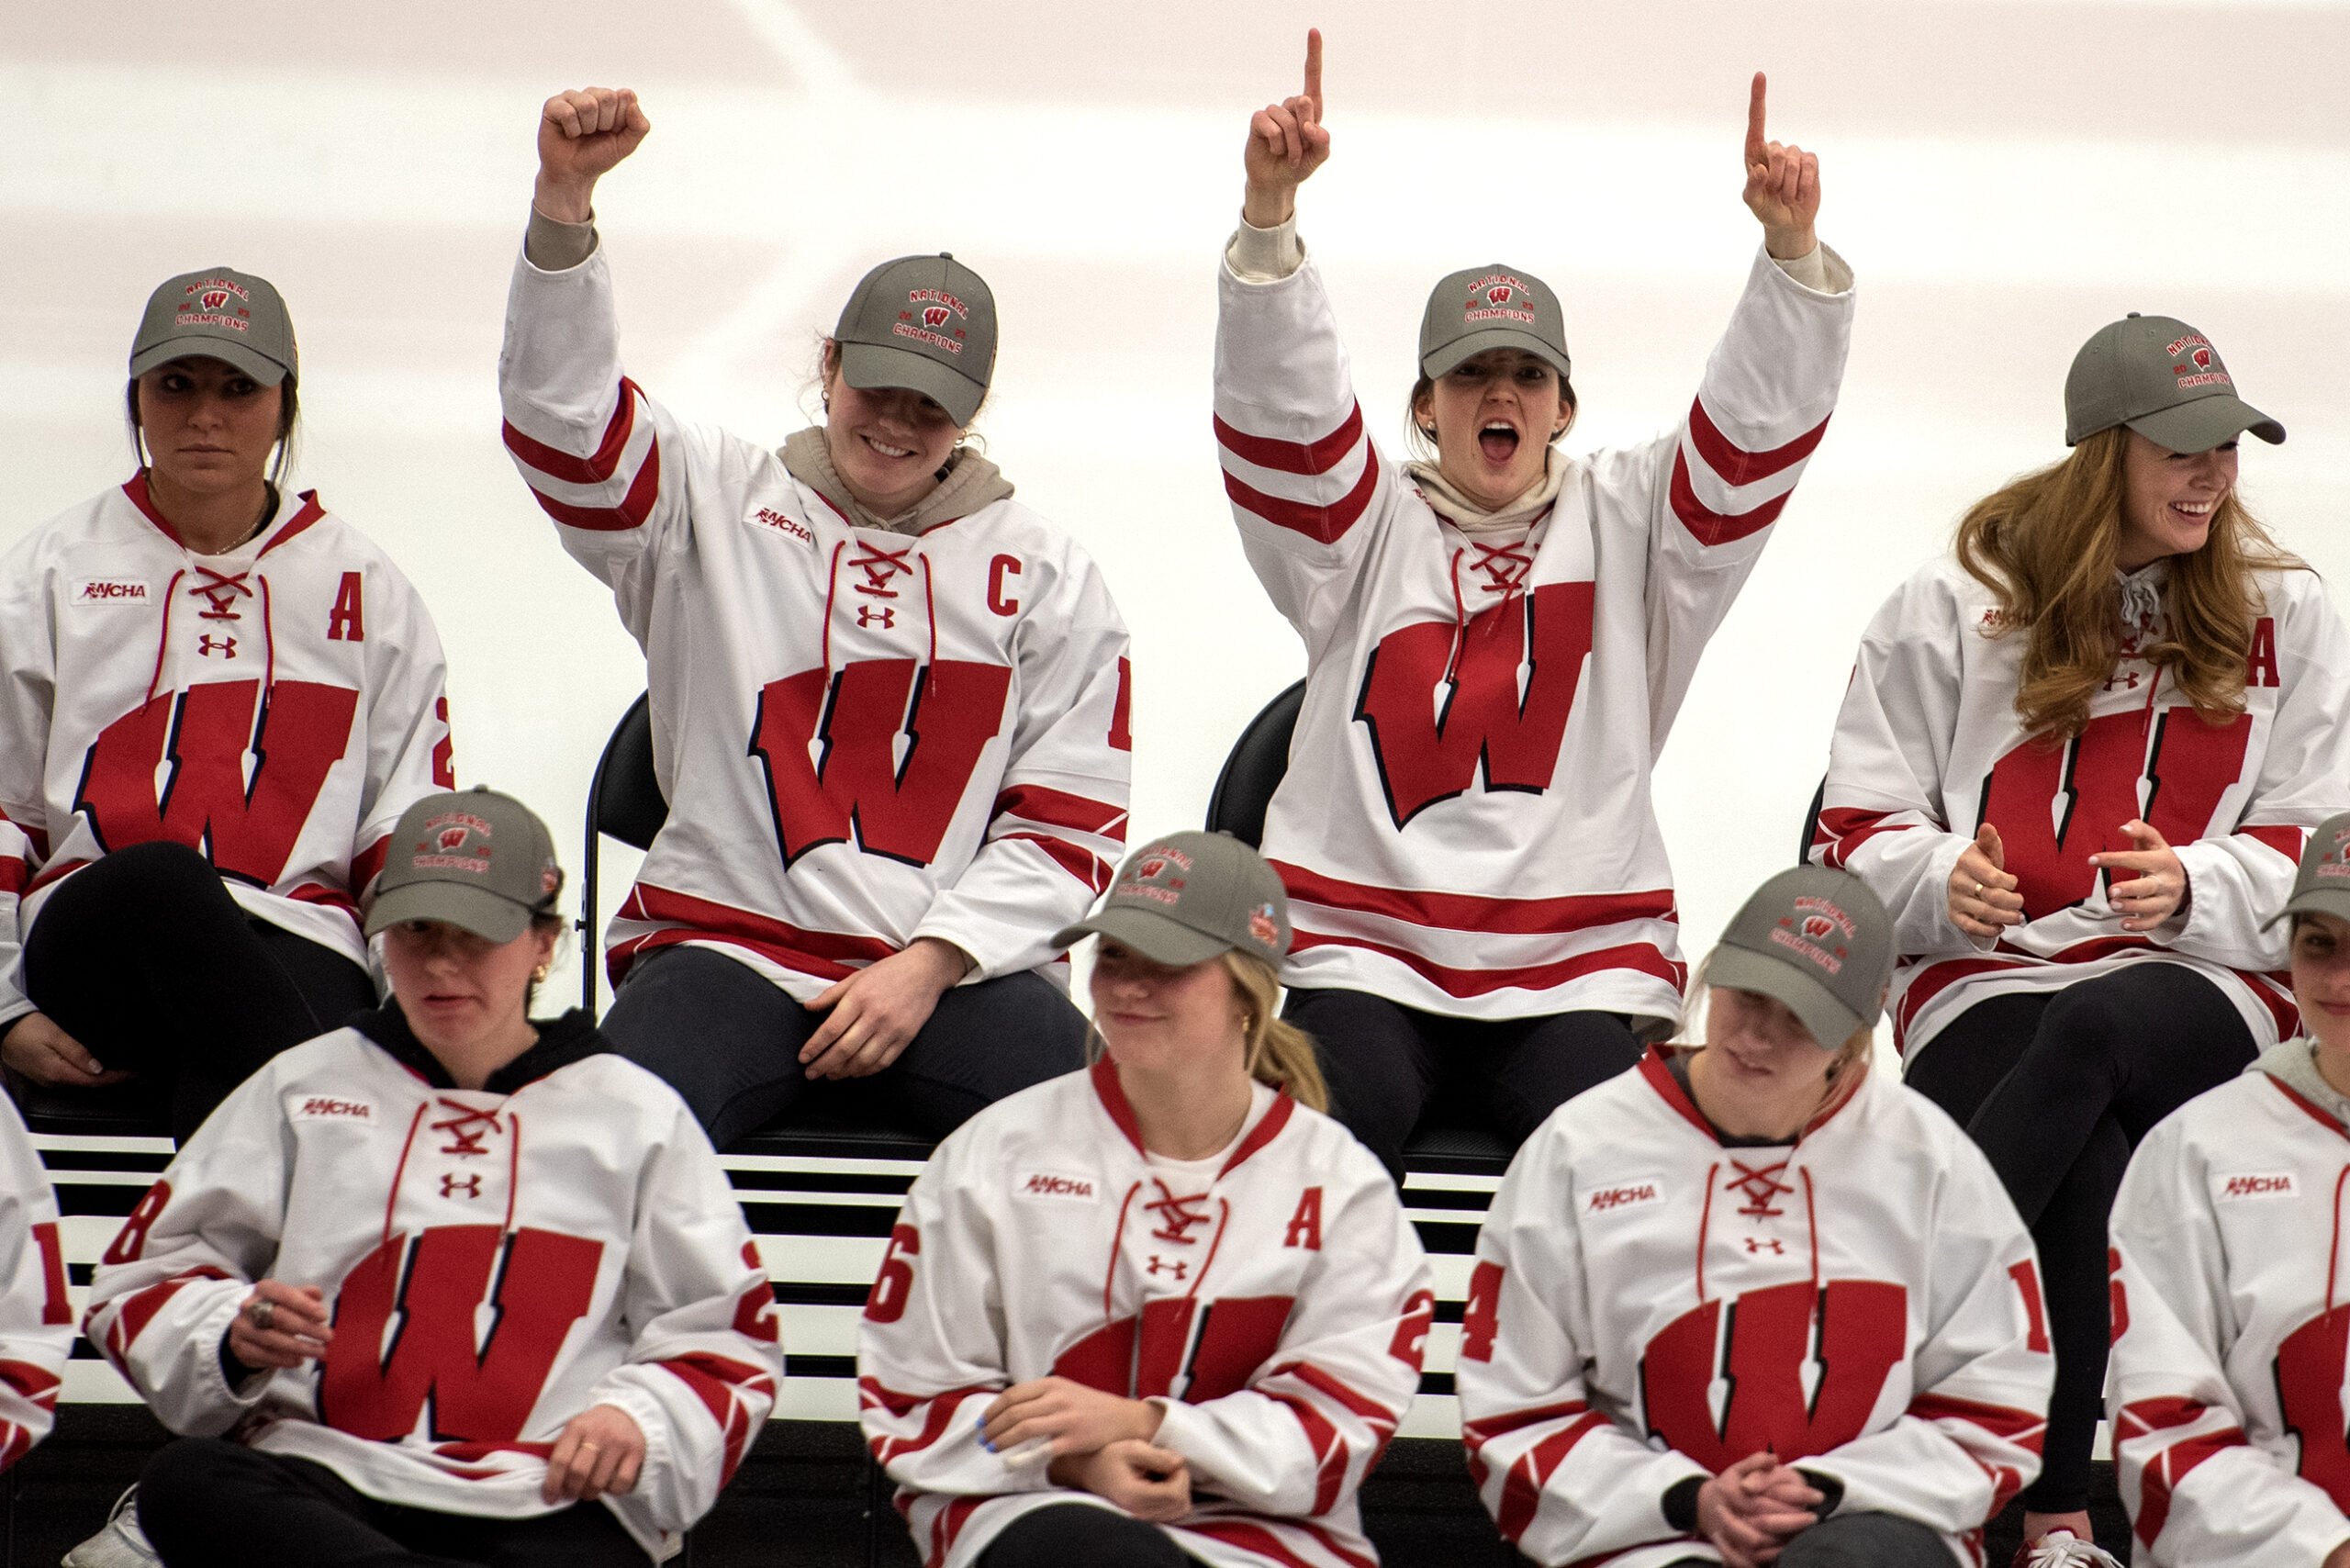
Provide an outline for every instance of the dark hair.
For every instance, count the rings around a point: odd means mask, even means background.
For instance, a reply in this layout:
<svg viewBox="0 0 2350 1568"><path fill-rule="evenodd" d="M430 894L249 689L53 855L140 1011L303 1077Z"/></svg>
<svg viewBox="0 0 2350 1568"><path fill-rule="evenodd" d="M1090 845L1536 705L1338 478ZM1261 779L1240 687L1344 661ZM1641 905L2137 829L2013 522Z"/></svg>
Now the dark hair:
<svg viewBox="0 0 2350 1568"><path fill-rule="evenodd" d="M281 489L293 458L298 414L298 396L296 377L289 375L279 383L281 399L274 457L268 473L268 483ZM139 401L138 376L129 377L126 388L126 414L135 461L140 469L148 467Z"/></svg>
<svg viewBox="0 0 2350 1568"><path fill-rule="evenodd" d="M557 938L559 955L561 936L571 928L572 922L560 911L559 902L566 876L559 866L554 868L555 887L547 893L541 906L532 912L528 929L532 934L551 935ZM534 980L526 985L525 1013L534 1004L540 982Z"/></svg>
<svg viewBox="0 0 2350 1568"><path fill-rule="evenodd" d="M1434 379L1423 372L1415 382L1406 402L1406 447L1414 457L1425 462L1435 463L1439 456L1431 433L1419 423L1418 411L1423 399L1433 397ZM1569 376L1562 375L1559 378L1560 395L1568 410L1568 423L1549 441L1553 443L1571 430L1580 405Z"/></svg>

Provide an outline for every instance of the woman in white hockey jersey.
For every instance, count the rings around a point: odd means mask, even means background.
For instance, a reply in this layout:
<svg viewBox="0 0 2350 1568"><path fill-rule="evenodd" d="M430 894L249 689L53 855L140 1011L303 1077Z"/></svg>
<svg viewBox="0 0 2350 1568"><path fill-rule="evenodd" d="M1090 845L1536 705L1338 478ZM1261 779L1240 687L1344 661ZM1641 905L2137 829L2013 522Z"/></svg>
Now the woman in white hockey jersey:
<svg viewBox="0 0 2350 1568"><path fill-rule="evenodd" d="M127 402L139 472L35 531L0 560L0 1060L38 1083L91 1088L137 1072L169 1085L173 1130L185 1141L218 1101L269 1057L375 1003L358 923L393 823L414 799L453 784L442 649L422 601L382 551L309 493L282 489L297 424L297 352L285 301L267 280L220 266L169 279L151 296L131 351Z"/></svg>
<svg viewBox="0 0 2350 1568"><path fill-rule="evenodd" d="M1615 1568L1677 1568L1704 1563L1978 1568L1981 1528L2035 1473L2053 1370L2030 1238L1986 1160L1947 1115L1870 1066L1874 1031L1895 957L1892 919L1859 879L1817 867L1775 875L1739 911L1704 968L1704 1046L1656 1048L1629 1072L1570 1101L1526 1144L1495 1198L1480 1238L1456 1373L1472 1472L1504 1536L1540 1564L1606 1561Z"/></svg>
<svg viewBox="0 0 2350 1568"><path fill-rule="evenodd" d="M482 790L428 797L402 816L367 929L382 934L394 1002L274 1058L229 1098L132 1212L94 1278L86 1333L181 1439L154 1456L118 1533L141 1529L170 1568L266 1562L315 1565L477 1562L644 1568L711 1506L771 1408L782 1366L771 1288L724 1175L688 1107L658 1080L616 1055L581 1014L533 1023L526 1006L563 930L559 873L545 826L517 800Z"/></svg>
<svg viewBox="0 0 2350 1568"><path fill-rule="evenodd" d="M604 1025L621 1050L677 1085L722 1148L795 1100L811 1079L879 1078L899 1110L943 1134L984 1103L1080 1064L1084 1029L1047 938L1104 888L1124 840L1129 769L1127 636L1099 571L1069 537L1013 499L1013 486L964 437L987 392L997 342L994 303L979 276L945 254L886 262L859 282L822 353L826 420L770 451L714 429L683 424L621 373L610 263L592 222L592 189L650 130L632 92L586 88L547 100L530 231L513 277L500 370L508 447L568 552L607 584L648 662L656 772L671 812L607 938L617 997Z"/></svg>
<svg viewBox="0 0 2350 1568"><path fill-rule="evenodd" d="M1951 555L1921 569L1886 602L1864 633L1836 730L1813 857L1863 876L1897 916L1901 955L1891 1007L1907 1081L1969 1127L2032 1229L2044 1270L2059 1372L2042 1474L2026 1496L2026 1539L2080 1551L2109 1336L2107 1218L2133 1145L2174 1108L2231 1077L2296 1025L2293 1002L2274 977L2287 958L2283 935L2260 925L2288 889L2306 831L2339 804L2350 772L2350 640L2316 575L2279 550L2235 495L2240 434L2281 442L2284 428L2244 402L2207 337L2175 319L2133 315L2098 330L2076 355L2065 386L2067 459L2016 480L1968 510Z"/></svg>
<svg viewBox="0 0 2350 1568"><path fill-rule="evenodd" d="M2120 1491L2134 1524L2134 1562L2199 1568L2350 1568L2350 1453L2344 1412L2350 1394L2350 1264L2344 1260L2344 1190L2350 1182L2350 813L2331 817L2312 834L2279 921L2288 920L2292 986L2303 1033L2269 1047L2253 1069L2196 1098L2154 1128L2134 1153L2111 1215L2114 1329L2108 1397Z"/></svg>
<svg viewBox="0 0 2350 1568"><path fill-rule="evenodd" d="M1820 191L1816 156L1765 139L1763 78L1754 78L1745 151L1745 200L1765 231L1745 290L1680 428L1649 443L1574 459L1554 449L1577 411L1558 298L1530 273L1496 263L1443 278L1427 305L1410 411L1416 462L1384 462L1368 434L1322 279L1295 232L1295 189L1326 160L1318 34L1309 34L1305 93L1259 111L1250 125L1243 219L1222 264L1214 420L1229 494L1250 564L1308 650L1307 694L1262 839L1299 922L1288 1015L1322 1043L1337 1114L1391 1166L1432 1093L1452 1082L1514 1143L1566 1098L1638 1060L1639 1038L1670 1032L1683 983L1672 872L1653 813L1649 778L1704 647L1751 569L1831 412L1844 364L1852 305L1851 271L1814 236Z"/></svg>
<svg viewBox="0 0 2350 1568"><path fill-rule="evenodd" d="M1289 924L1280 881L1258 855L1231 836L1181 832L1144 847L1125 865L1101 911L1055 939L1100 935L1091 985L1103 1055L1091 1069L1035 1087L983 1112L944 1143L910 1192L865 1313L858 1349L863 1423L930 1568L1361 1568L1377 1559L1360 1525L1355 1493L1401 1422L1416 1389L1433 1304L1427 1263L1387 1177L1360 1144L1316 1110L1324 1096L1311 1043L1273 1016Z"/></svg>
<svg viewBox="0 0 2350 1568"><path fill-rule="evenodd" d="M22 1458L50 1432L73 1330L54 1191L12 1102L0 1094L0 1473Z"/></svg>

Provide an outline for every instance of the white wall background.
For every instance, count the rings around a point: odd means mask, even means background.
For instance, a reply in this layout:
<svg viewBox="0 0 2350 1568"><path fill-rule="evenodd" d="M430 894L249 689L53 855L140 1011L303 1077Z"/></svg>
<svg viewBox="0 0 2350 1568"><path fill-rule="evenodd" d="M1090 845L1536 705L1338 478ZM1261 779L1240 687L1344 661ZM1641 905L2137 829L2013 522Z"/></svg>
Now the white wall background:
<svg viewBox="0 0 2350 1568"><path fill-rule="evenodd" d="M304 347L302 482L382 542L423 590L449 650L459 774L521 794L575 843L590 767L643 669L599 588L564 556L498 445L494 372L506 280L526 211L538 102L584 81L637 86L656 132L599 195L633 375L687 413L777 442L801 421L813 343L866 264L900 252L949 248L990 278L1004 321L989 442L1023 495L1099 558L1136 634L1136 834L1196 824L1230 737L1304 663L1244 566L1222 497L1207 420L1214 255L1236 213L1247 114L1294 87L1306 23L1326 29L1335 160L1305 192L1304 228L1332 283L1377 433L1395 444L1424 291L1444 271L1497 255L1542 274L1566 299L1587 447L1643 435L1677 419L1743 275L1756 232L1737 198L1746 74L1770 71L1774 132L1821 152L1825 236L1855 265L1863 297L1842 407L1770 550L1703 666L1656 783L1694 956L1760 879L1789 859L1860 628L1883 594L1943 543L1961 507L2012 473L2061 455L2063 371L2087 333L2130 308L2181 316L2214 338L2249 398L2292 430L2281 450L2246 444L2244 491L2292 546L2342 581L2350 451L2350 100L2334 72L2350 49L2344 0L1695 0L1436 7L1418 0L1211 0L1134 9L1052 0L814 5L811 0L409 0L398 7L250 0L234 6L9 0L0 33L0 427L12 452L0 546L129 471L119 388L140 305L164 275L221 262L269 275L290 299Z"/></svg>

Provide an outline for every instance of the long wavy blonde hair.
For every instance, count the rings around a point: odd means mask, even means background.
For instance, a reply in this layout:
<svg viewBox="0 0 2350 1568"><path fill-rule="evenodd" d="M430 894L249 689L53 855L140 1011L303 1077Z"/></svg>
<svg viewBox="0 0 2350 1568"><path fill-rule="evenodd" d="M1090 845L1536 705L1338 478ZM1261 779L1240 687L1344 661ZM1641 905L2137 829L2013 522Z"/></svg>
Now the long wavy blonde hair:
<svg viewBox="0 0 2350 1568"><path fill-rule="evenodd" d="M2063 461L2018 478L1971 506L1955 531L1954 550L1960 564L1996 596L1998 619L1986 634L2028 636L2014 708L2027 734L2053 742L2076 735L2087 724L2092 697L2111 676L2121 653L2121 610L2116 576L2125 495L2124 466L2132 431L2121 425L2084 438ZM2253 576L2258 570L2304 568L2304 563L2283 550L2231 490L2216 510L2203 547L2172 558L2165 596L2168 635L2139 655L2163 668L2202 719L2218 723L2242 711L2254 631L2264 602Z"/></svg>

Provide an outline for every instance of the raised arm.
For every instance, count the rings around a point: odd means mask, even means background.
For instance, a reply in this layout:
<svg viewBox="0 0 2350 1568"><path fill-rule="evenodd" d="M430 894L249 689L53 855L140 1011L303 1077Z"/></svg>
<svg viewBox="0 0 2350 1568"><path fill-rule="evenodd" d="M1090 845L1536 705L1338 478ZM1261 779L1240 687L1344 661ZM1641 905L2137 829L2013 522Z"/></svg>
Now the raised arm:
<svg viewBox="0 0 2350 1568"><path fill-rule="evenodd" d="M592 221L592 196L597 181L635 151L652 128L632 89L588 87L556 93L543 105L537 140L540 166L533 190L533 207L557 222L581 224Z"/></svg>
<svg viewBox="0 0 2350 1568"><path fill-rule="evenodd" d="M1287 222L1294 216L1296 189L1330 157L1331 135L1323 124L1322 39L1318 29L1308 29L1303 92L1260 109L1252 117L1244 158L1247 177L1244 218L1257 229L1273 229Z"/></svg>
<svg viewBox="0 0 2350 1568"><path fill-rule="evenodd" d="M1791 261L1809 254L1816 247L1815 221L1821 203L1818 155L1767 138L1765 121L1767 79L1764 73L1757 71L1751 81L1744 157L1746 179L1743 199L1765 230L1765 247L1774 258Z"/></svg>

